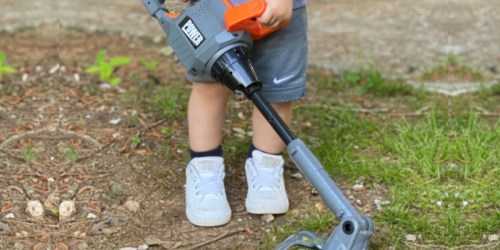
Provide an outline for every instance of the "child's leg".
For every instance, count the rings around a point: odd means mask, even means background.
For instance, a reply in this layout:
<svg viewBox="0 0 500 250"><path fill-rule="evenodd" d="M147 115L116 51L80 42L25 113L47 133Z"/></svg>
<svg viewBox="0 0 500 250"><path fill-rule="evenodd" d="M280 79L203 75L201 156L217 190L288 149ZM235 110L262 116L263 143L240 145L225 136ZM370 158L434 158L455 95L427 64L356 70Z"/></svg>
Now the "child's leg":
<svg viewBox="0 0 500 250"><path fill-rule="evenodd" d="M198 152L203 152L212 150L218 147L221 143L222 139L222 135L225 117L225 109L230 91L226 88L219 84L214 84L194 83L191 95L189 100L188 113L189 139L191 150Z"/></svg>
<svg viewBox="0 0 500 250"><path fill-rule="evenodd" d="M285 145L282 140L267 121L256 107L254 107L252 122L253 122L253 145L258 149L264 152L271 154L279 154L283 152ZM289 127L292 120L292 102L286 102L284 103L273 103L272 105L277 112Z"/></svg>
<svg viewBox="0 0 500 250"><path fill-rule="evenodd" d="M254 107L253 120L253 128L254 132L253 141L254 147L252 147L249 157L245 164L245 169L248 186L248 191L245 204L248 212L255 214L280 214L284 213L288 210L289 204L284 183L283 172L284 160L281 155L285 146L281 139L268 122L258 110ZM292 102L286 102L284 103L274 103L272 105L285 122L290 125L292 118Z"/></svg>
<svg viewBox="0 0 500 250"><path fill-rule="evenodd" d="M226 195L224 185L224 162L222 156L222 149L219 147L221 143L224 123L226 103L230 92L219 84L212 84L194 83L192 92L190 97L188 111L189 135L192 159L188 164L186 170L186 215L190 222L199 226L217 226L225 224L229 222L231 217L231 210Z"/></svg>

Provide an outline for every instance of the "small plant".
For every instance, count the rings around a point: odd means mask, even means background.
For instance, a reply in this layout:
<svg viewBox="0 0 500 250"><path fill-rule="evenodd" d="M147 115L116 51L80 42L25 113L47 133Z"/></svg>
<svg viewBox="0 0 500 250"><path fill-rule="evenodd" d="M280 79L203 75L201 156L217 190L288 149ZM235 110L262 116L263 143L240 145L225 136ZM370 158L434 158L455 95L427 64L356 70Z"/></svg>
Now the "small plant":
<svg viewBox="0 0 500 250"><path fill-rule="evenodd" d="M113 73L118 66L126 65L126 64L130 63L131 59L130 57L114 57L107 61L106 60L107 54L107 50L100 50L96 55L96 64L89 67L84 71L87 73L99 73L100 80L108 82L113 85L117 85L121 82L121 78L112 76Z"/></svg>
<svg viewBox="0 0 500 250"><path fill-rule="evenodd" d="M0 80L4 79L3 78L3 74L9 74L17 72L18 71L14 68L6 64L6 57L4 52L2 51L0 51Z"/></svg>
<svg viewBox="0 0 500 250"><path fill-rule="evenodd" d="M132 146L135 147L142 142L141 138L136 136L129 138L129 140Z"/></svg>
<svg viewBox="0 0 500 250"><path fill-rule="evenodd" d="M164 136L168 137L168 136L172 135L172 130L170 128L166 127L162 128L160 133Z"/></svg>
<svg viewBox="0 0 500 250"><path fill-rule="evenodd" d="M143 57L142 57L138 60L147 68L145 69L151 70L155 70L157 68L158 62L159 61L153 60L147 60Z"/></svg>
<svg viewBox="0 0 500 250"><path fill-rule="evenodd" d="M66 157L66 159L72 162L76 162L78 159L79 155L77 149L73 146L71 146L68 151Z"/></svg>
<svg viewBox="0 0 500 250"><path fill-rule="evenodd" d="M29 163L34 161L36 158L36 157L33 151L33 147L32 146L28 146L24 151L23 153L23 157L25 161Z"/></svg>
<svg viewBox="0 0 500 250"><path fill-rule="evenodd" d="M113 184L110 191L111 191L110 193L112 197L117 199L121 198L121 197L123 194L123 189L120 184Z"/></svg>

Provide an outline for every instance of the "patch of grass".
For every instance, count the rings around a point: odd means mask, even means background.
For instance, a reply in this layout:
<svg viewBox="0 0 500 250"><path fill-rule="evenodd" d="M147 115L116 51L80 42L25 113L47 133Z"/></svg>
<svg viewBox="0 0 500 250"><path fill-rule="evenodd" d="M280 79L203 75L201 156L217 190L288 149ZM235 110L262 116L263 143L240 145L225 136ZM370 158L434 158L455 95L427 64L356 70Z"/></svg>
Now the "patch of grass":
<svg viewBox="0 0 500 250"><path fill-rule="evenodd" d="M166 119L170 120L174 120L185 117L185 115L187 104L187 98L189 93L184 89L177 83L167 86L163 87L156 89L156 90L152 97L154 108L160 115Z"/></svg>
<svg viewBox="0 0 500 250"><path fill-rule="evenodd" d="M384 76L375 66L371 64L369 66L356 69L348 69L341 75L337 75L332 72L331 71L319 68L313 68L308 71L308 78L313 91L314 92L328 92L339 93L354 92L363 95L371 95L381 97L405 96L419 93L409 85L400 80L390 79Z"/></svg>
<svg viewBox="0 0 500 250"><path fill-rule="evenodd" d="M390 154L398 158L398 162L394 166L404 173L400 181L387 183L395 188L392 191L392 204L380 214L379 221L400 234L410 233L423 235L426 241L450 246L464 244L480 240L484 233L495 233L490 229L495 227L494 213L500 206L499 193L491 188L499 185L496 177L499 171L500 151L495 145L500 145L500 124L491 125L482 122L471 114L467 119L434 117L425 122L414 125L406 124L398 125L398 134L387 137L384 143ZM490 217L489 223L480 217ZM403 209L404 213L396 213Z"/></svg>
<svg viewBox="0 0 500 250"><path fill-rule="evenodd" d="M391 80L383 76L381 72L373 65L366 68L350 70L346 70L345 74L341 77L339 81L340 85L346 87L350 87L354 86L359 88L360 94L372 94L376 96L387 96L404 95L408 95L413 93L413 88L403 82L395 80Z"/></svg>
<svg viewBox="0 0 500 250"><path fill-rule="evenodd" d="M456 99L444 104L436 99L437 106L427 117L416 120L392 120L388 122L372 117L364 117L348 111L330 110L328 105L316 105L306 106L299 113L307 113L315 127L322 128L309 133L311 148L334 179L351 182L361 176L367 177L367 183L381 183L389 188L389 204L384 206L382 211L374 217L375 224L380 225L389 231L384 242L404 248L404 236L408 234L421 235L421 243L454 246L481 242L483 235L498 233L498 221L500 205L500 194L495 187L500 184L497 177L500 173L500 126L500 122L492 123L482 119ZM314 231L324 232L332 226L332 222L317 216L312 216L300 224ZM452 116L447 113L448 109L459 110Z"/></svg>
<svg viewBox="0 0 500 250"><path fill-rule="evenodd" d="M324 212L320 211L317 209L311 209L312 211L308 213L308 218L304 219L303 219L299 222L301 226L301 229L304 230L316 232L320 232L331 231L336 225L336 219L332 212Z"/></svg>
<svg viewBox="0 0 500 250"><path fill-rule="evenodd" d="M500 95L500 83L495 84L494 86L492 86L491 90L494 95Z"/></svg>

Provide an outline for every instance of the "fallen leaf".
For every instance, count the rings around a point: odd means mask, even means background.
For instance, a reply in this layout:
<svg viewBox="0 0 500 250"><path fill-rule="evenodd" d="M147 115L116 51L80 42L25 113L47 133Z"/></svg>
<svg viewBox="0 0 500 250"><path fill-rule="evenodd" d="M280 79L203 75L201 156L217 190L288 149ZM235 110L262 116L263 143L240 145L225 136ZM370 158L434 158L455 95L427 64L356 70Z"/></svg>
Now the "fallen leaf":
<svg viewBox="0 0 500 250"><path fill-rule="evenodd" d="M89 207L91 210L96 212L99 213L103 210L101 208L97 203L93 202L91 203L90 203Z"/></svg>
<svg viewBox="0 0 500 250"><path fill-rule="evenodd" d="M8 203L7 203L3 205L0 210L3 214L4 213L12 209L13 208L12 204Z"/></svg>

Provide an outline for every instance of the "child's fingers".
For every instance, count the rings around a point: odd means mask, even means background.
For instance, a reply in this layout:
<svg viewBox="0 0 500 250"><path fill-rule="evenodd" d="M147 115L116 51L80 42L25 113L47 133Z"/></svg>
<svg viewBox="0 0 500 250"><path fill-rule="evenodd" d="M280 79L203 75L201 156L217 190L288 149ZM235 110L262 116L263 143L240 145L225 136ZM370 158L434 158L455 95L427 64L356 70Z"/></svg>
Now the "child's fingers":
<svg viewBox="0 0 500 250"><path fill-rule="evenodd" d="M284 4L279 1L274 1L268 2L267 8L264 12L261 17L257 18L257 21L263 25L270 28L275 28L291 20L292 12L293 2L289 0L284 0Z"/></svg>
<svg viewBox="0 0 500 250"><path fill-rule="evenodd" d="M269 28L273 28L278 26L282 23L276 17L273 13L266 11L261 17L257 18L257 21L261 24Z"/></svg>

